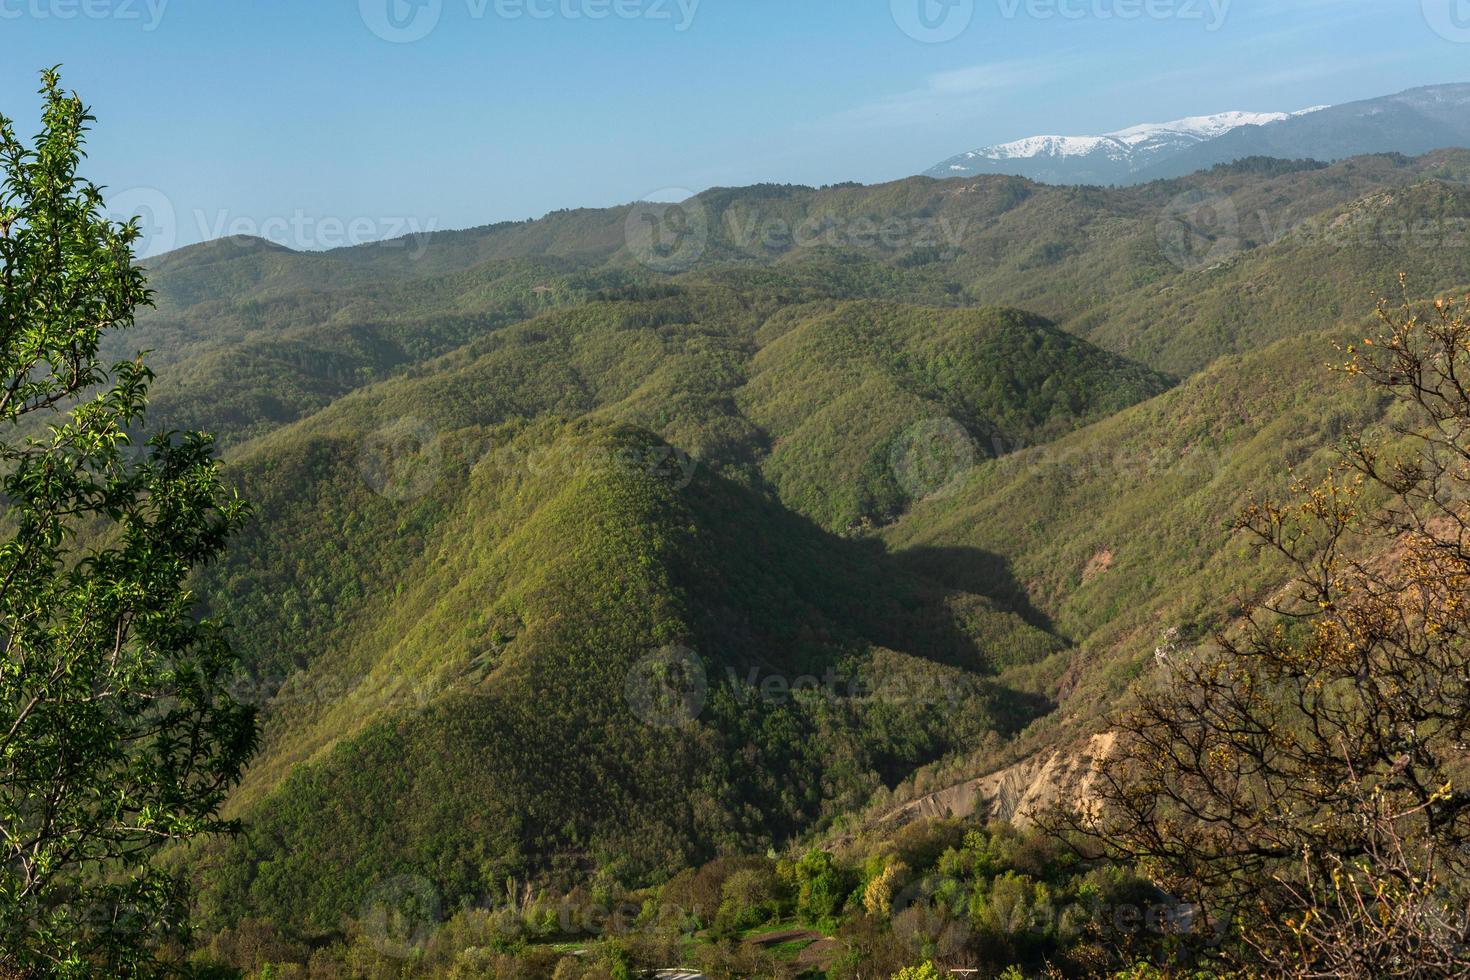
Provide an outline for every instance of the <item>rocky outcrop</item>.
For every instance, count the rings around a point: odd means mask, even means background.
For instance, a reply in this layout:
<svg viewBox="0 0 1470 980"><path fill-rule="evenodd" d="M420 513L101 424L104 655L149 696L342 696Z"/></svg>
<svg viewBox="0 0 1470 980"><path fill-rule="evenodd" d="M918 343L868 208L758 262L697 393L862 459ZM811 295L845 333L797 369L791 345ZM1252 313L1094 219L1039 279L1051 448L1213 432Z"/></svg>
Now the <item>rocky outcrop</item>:
<svg viewBox="0 0 1470 980"><path fill-rule="evenodd" d="M1013 766L942 789L904 804L880 818L879 825L898 826L920 819L941 817L962 818L974 816L1006 820L1022 825L1030 822L1035 815L1058 804L1079 808L1094 800L1098 762L1113 752L1117 733L1103 733L1058 749L1038 753Z"/></svg>

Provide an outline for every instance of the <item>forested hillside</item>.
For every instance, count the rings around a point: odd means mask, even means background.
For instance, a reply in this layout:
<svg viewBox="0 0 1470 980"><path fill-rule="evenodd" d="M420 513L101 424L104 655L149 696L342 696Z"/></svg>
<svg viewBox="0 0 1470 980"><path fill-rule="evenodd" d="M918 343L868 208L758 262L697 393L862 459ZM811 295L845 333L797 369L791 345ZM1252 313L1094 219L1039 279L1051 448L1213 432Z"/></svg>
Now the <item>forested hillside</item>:
<svg viewBox="0 0 1470 980"><path fill-rule="evenodd" d="M490 944L436 926L461 911L583 890L644 900L714 859L744 860L751 905L770 887L769 922L791 915L829 935L893 858L868 836L868 819L906 800L1099 731L1161 647L1201 644L1286 578L1229 534L1228 523L1256 492L1283 490L1295 469L1320 472L1343 437L1382 424L1386 400L1325 367L1404 272L1417 295L1440 295L1470 284L1470 154L1446 150L1422 158L1362 157L1331 165L1258 160L1125 190L1045 187L1014 178L713 190L684 205L684 236L651 253L635 234L643 204L307 255L250 239L199 245L147 263L158 304L114 348L157 350L152 424L213 430L255 519L196 590L230 628L247 666L238 690L261 708L262 749L226 808L246 831L169 856L198 886L202 957L256 971L266 964L372 956L396 969L447 970L464 948L511 958L537 976L586 943L557 933ZM957 877L1005 891L1003 869L1027 868L1079 903L1098 889L1149 889L1133 879L1094 880L1040 845L940 828L903 860L914 871L953 849ZM424 929L381 943L384 887ZM835 869L800 851L820 841L875 848Z"/></svg>

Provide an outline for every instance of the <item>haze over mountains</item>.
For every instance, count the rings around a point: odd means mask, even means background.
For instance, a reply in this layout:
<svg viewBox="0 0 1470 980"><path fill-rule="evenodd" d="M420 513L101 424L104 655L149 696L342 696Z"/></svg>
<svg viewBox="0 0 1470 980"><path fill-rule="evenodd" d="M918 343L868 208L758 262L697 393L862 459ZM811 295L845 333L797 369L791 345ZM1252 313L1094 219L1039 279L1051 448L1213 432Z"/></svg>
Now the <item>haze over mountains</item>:
<svg viewBox="0 0 1470 980"><path fill-rule="evenodd" d="M0 141L0 450L0 980L1395 980L1470 979L1470 115L1470 48L1470 0L900 0L828 5L652 0L370 0L277 6L128 0L1 0Z"/></svg>
<svg viewBox="0 0 1470 980"><path fill-rule="evenodd" d="M1442 151L1416 158L1367 155L1332 165L1260 161L1130 189L1051 187L1008 176L823 188L769 185L711 190L684 205L695 240L672 269L635 246L648 206L559 212L540 219L324 253L299 253L248 238L192 247L149 263L159 302L125 342L162 351L152 422L214 430L258 520L199 588L235 631L264 720L264 751L230 805L252 832L211 846L196 870L210 930L260 920L307 943L325 942L387 882L413 874L449 909L521 881L654 883L719 853L760 853L856 825L904 800L1092 733L1170 628L1191 641L1230 621L1229 593L1275 588L1282 572L1230 543L1224 524L1252 490L1282 485L1285 463L1319 466L1339 435L1378 420L1382 404L1321 370L1335 336L1355 331L1403 270L1422 294L1470 285L1470 251L1446 246L1470 224L1470 153ZM698 669L703 693L688 714L651 712L634 681L650 658ZM828 674L917 693L897 699L767 697L762 681ZM1235 224L1170 208L1182 195L1232 202Z"/></svg>
<svg viewBox="0 0 1470 980"><path fill-rule="evenodd" d="M990 173L1019 175L1046 183L1124 185L1177 176L1253 156L1333 161L1364 153L1399 152L1415 156L1441 147L1470 145L1470 83L1419 88L1390 96L1331 106L1319 106L1292 112L1229 112L1155 124L1143 124L1099 136L1037 136L981 148L951 158L926 171L927 176L942 178Z"/></svg>

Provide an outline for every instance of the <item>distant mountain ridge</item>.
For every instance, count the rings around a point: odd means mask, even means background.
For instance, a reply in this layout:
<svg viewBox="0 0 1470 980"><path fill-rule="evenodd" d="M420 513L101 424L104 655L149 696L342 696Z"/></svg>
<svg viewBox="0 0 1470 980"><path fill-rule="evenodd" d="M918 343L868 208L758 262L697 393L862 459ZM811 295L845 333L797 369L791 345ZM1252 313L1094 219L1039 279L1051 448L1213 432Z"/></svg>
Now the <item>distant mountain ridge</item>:
<svg viewBox="0 0 1470 980"><path fill-rule="evenodd" d="M1310 114L1262 126L1241 127L1157 163L1138 175L1141 180L1175 177L1253 156L1266 156L1289 159L1315 159L1329 163L1364 154L1393 153L1415 156L1446 148L1470 146L1470 83L1418 88L1388 96L1334 106Z"/></svg>
<svg viewBox="0 0 1470 980"><path fill-rule="evenodd" d="M1156 124L1143 124L1099 136L1038 136L985 147L951 158L925 172L926 176L942 178L995 174L1024 176L1044 183L1126 185L1179 176L1253 156L1334 161L1362 154L1390 152L1416 155L1447 147L1470 146L1470 83L1422 87L1394 95L1333 106L1320 106L1293 112L1228 112Z"/></svg>
<svg viewBox="0 0 1470 980"><path fill-rule="evenodd" d="M1122 183L1122 178L1145 170L1161 161L1244 126L1260 126L1327 108L1318 106L1295 113L1232 111L1159 123L1145 123L1101 135L1075 136L1044 135L1026 138L976 149L952 158L925 172L928 177L972 176L986 173L1017 175L1048 183Z"/></svg>

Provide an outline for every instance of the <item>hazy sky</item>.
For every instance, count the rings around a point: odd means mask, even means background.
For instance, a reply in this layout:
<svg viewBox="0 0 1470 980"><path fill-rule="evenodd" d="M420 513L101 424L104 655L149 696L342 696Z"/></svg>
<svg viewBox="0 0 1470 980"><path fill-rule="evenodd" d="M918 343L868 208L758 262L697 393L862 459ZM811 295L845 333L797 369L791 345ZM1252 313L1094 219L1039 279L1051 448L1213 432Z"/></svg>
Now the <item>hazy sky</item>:
<svg viewBox="0 0 1470 980"><path fill-rule="evenodd" d="M37 69L57 63L98 114L89 174L132 210L173 213L154 243L181 244L230 233L260 233L298 247L322 247L425 228L463 227L575 206L613 204L680 189L761 182L879 181L909 175L973 146L1040 133L1088 133L1226 109L1287 110L1380 95L1423 84L1470 80L1470 0L0 0L0 111L35 130Z"/></svg>

